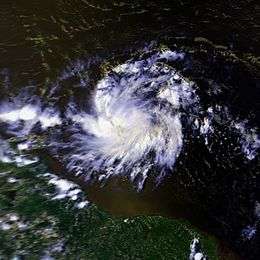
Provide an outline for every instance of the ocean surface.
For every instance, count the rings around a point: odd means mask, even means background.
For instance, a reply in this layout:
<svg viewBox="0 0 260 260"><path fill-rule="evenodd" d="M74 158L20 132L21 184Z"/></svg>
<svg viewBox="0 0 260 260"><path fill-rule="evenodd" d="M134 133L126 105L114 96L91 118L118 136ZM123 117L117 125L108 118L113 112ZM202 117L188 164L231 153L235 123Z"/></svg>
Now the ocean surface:
<svg viewBox="0 0 260 260"><path fill-rule="evenodd" d="M215 237L243 259L260 259L260 173L259 169L260 77L260 38L259 19L260 7L257 1L162 1L125 1L61 0L36 0L28 1L16 0L0 2L0 163L32 168L39 162L45 164L49 171L80 186L87 195L88 200L115 216L124 217L155 215L186 220L204 232ZM54 177L50 183L58 185L62 191L72 187ZM80 209L89 203L83 199L76 204ZM61 192L60 199L68 196Z"/></svg>

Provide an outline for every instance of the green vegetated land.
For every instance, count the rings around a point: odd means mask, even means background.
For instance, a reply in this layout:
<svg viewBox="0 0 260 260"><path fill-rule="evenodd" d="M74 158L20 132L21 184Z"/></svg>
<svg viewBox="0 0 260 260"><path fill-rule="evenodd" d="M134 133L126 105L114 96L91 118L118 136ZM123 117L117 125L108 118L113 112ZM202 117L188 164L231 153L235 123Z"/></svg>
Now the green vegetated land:
<svg viewBox="0 0 260 260"><path fill-rule="evenodd" d="M25 259L38 259L42 256L50 256L56 259L179 259L188 259L190 242L195 237L200 237L203 249L211 259L217 259L217 241L211 237L202 234L187 223L182 221L155 216L142 216L130 218L122 218L114 217L92 204L82 208L76 207L78 200L82 200L85 195L81 191L75 200L68 197L61 199L54 199L57 194L57 187L50 183L50 179L43 174L47 172L46 167L39 163L33 166L16 167L12 164L2 164L0 166L0 251L1 259L10 259L14 256L25 256Z"/></svg>

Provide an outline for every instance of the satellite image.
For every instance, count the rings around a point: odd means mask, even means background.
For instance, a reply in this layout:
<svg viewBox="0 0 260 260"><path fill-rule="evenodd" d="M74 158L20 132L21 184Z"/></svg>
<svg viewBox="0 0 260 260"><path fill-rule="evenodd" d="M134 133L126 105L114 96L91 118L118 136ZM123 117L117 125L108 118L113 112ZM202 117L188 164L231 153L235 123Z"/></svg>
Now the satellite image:
<svg viewBox="0 0 260 260"><path fill-rule="evenodd" d="M0 260L54 260L58 259L107 260L160 260L260 260L260 255L260 80L260 2L252 0L203 1L199 0L131 0L127 1L83 0L1 0L0 8Z"/></svg>

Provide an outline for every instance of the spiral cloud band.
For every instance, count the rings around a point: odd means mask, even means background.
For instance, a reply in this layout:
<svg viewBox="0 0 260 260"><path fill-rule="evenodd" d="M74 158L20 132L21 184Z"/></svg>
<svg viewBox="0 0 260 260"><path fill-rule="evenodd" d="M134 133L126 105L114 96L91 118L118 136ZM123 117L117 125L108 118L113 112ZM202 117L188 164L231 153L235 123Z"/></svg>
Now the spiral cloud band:
<svg viewBox="0 0 260 260"><path fill-rule="evenodd" d="M183 136L180 110L190 105L194 102L195 93L191 83L182 78L175 69L167 65L165 61L174 61L182 58L183 54L170 51L164 51L153 54L147 58L128 62L115 68L103 79L98 82L93 102L95 110L94 114L83 113L72 116L74 122L81 125L83 133L75 134L73 141L76 149L70 158L69 168L78 170L84 168L88 175L99 172L99 179L105 178L111 175L129 172L132 180L141 175L140 189L151 167L158 167L162 170L172 168L181 151L183 143Z"/></svg>
<svg viewBox="0 0 260 260"><path fill-rule="evenodd" d="M250 126L246 120L242 120L232 115L227 104L216 104L218 92L222 88L213 84L213 92L208 92L199 82L195 83L183 76L176 68L182 65L182 72L188 65L189 56L181 52L153 49L143 49L139 56L128 60L124 63L113 68L96 82L93 92L88 77L84 78L91 69L91 60L76 63L74 67L67 69L64 74L55 82L51 84L47 103L43 98L34 94L36 88L29 86L23 89L19 95L12 98L3 98L0 102L0 130L8 136L16 136L20 140L25 137L31 137L25 142L19 143L17 149L24 154L28 149L42 145L39 141L43 142L45 147L52 156L62 163L67 171L86 180L105 180L111 176L119 175L129 177L136 184L138 189L142 189L147 176L153 176L160 181L164 175L175 169L178 161L190 158L194 145L204 146L216 161L223 165L223 158L231 158L228 164L232 166L233 158L245 158L245 164L257 158L260 145L259 137L257 129ZM84 92L80 99L72 90L72 95L67 95L68 98L64 106L58 102L62 96L63 81L72 79L78 79L76 86L80 86L80 90ZM36 161L26 155L16 157L14 153L8 155L8 149L1 149L0 154L0 161L7 162L18 161L19 165L22 157L23 165ZM99 65L94 58L94 65Z"/></svg>

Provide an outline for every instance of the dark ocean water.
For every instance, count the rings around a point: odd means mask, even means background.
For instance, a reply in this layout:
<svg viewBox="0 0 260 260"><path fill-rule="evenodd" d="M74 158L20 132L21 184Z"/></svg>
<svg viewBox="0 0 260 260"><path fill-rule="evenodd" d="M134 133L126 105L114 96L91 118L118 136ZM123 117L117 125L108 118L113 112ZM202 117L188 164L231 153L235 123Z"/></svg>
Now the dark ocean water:
<svg viewBox="0 0 260 260"><path fill-rule="evenodd" d="M52 160L50 168L65 169L68 176L81 184L94 202L115 215L126 215L153 214L186 218L204 230L215 235L247 259L259 259L259 204L260 200L259 159L259 137L260 105L259 101L260 49L260 32L259 25L260 7L256 1L211 1L206 3L202 1L114 1L73 0L69 1L34 0L30 1L16 0L0 2L0 94L0 136L3 140L13 136L23 140L32 135L43 138L47 145L44 150ZM147 177L139 173L133 182L129 182L129 174L112 177L104 187L100 187L99 175L109 167L100 167L87 177L82 159L71 162L70 158L83 152L85 162L89 153L77 147L100 147L92 140L85 145L80 136L84 134L84 126L80 125L85 115L93 113L92 98L100 81L108 75L109 84L133 86L138 79L144 87L157 77L163 81L158 86L169 83L174 72L180 73L182 81L175 80L176 87L172 95L177 95L181 105L176 110L156 110L160 100L154 98L158 89L154 88L150 96L141 92L141 97L149 101L149 109L155 113L155 122L164 116L180 115L180 121L184 130L180 139L181 152L170 153L177 158L173 168L166 170L160 175L161 168L153 167ZM161 66L157 71L139 72L134 62L151 66ZM165 56L167 51L184 56L176 59L154 57L160 53ZM115 110L127 114L128 102L126 106L119 104ZM19 110L11 121L5 113ZM138 113L133 122L147 122ZM148 155L150 162L154 161L156 151L152 150ZM171 136L170 123L162 130ZM83 164L83 171L79 174L75 169ZM88 129L88 138L97 132ZM140 91L138 87L132 92L138 97ZM120 73L113 71L122 65ZM132 124L134 130L142 125ZM161 152L164 159L168 150ZM183 90L187 81L189 90ZM71 114L77 115L79 119L73 119ZM136 191L140 182L142 190ZM179 133L176 126L174 137ZM168 148L168 138L164 144ZM104 89L109 88L104 82ZM92 122L87 118L89 126Z"/></svg>

